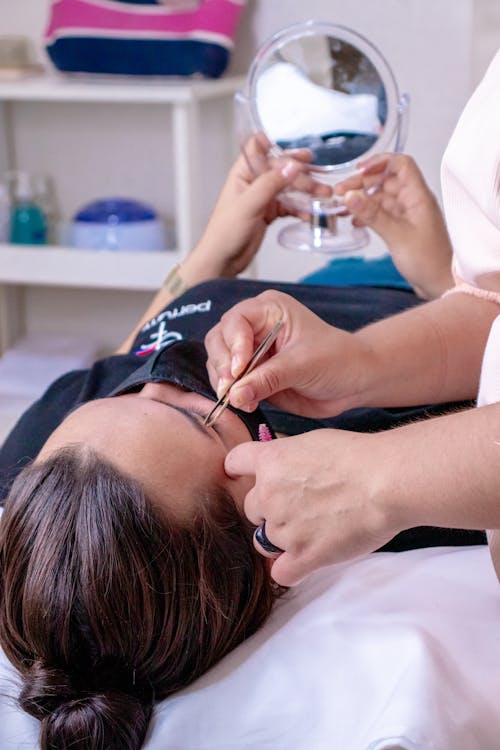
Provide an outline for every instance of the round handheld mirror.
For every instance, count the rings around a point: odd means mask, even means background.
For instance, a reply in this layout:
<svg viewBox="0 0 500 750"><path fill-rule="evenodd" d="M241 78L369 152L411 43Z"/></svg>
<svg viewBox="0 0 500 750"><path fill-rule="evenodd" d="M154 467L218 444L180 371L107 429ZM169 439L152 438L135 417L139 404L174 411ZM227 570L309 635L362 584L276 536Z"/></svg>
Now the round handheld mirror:
<svg viewBox="0 0 500 750"><path fill-rule="evenodd" d="M343 199L332 193L335 184L356 172L358 161L383 152L401 150L405 139L409 97L399 95L394 75L382 54L364 37L345 27L316 21L308 21L284 29L274 35L258 52L249 70L246 91L236 94L238 127L242 145L251 169L257 175L272 167L274 162L292 158L301 160L300 176L278 198L287 209L308 219L289 224L279 234L279 243L291 249L352 254L368 242L367 230L353 227L350 218L345 216ZM244 147L249 137L258 133L268 149L267 157L257 159Z"/></svg>

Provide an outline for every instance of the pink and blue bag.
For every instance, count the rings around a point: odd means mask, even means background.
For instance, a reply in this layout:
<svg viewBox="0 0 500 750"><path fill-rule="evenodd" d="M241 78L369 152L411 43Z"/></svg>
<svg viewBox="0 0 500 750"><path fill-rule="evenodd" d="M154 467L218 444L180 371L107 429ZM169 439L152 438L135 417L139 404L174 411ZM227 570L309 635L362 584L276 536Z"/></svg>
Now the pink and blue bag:
<svg viewBox="0 0 500 750"><path fill-rule="evenodd" d="M46 49L53 63L60 71L134 75L155 75L219 77L227 69L236 29L246 0L202 0L194 10L178 11L150 0L51 0L50 12L45 34Z"/></svg>

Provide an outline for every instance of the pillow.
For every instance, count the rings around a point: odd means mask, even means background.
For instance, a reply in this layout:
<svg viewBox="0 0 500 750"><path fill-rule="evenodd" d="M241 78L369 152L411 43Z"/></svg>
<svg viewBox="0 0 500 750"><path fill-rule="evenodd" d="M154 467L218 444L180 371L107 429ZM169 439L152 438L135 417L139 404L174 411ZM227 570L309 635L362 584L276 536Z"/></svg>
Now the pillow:
<svg viewBox="0 0 500 750"><path fill-rule="evenodd" d="M246 0L202 0L194 10L177 12L175 6L121 2L117 0L51 0L49 17L45 33L46 50L53 63L60 71L136 75L161 75L219 77L227 69L237 25Z"/></svg>
<svg viewBox="0 0 500 750"><path fill-rule="evenodd" d="M279 601L266 625L191 686L158 705L144 750L340 750L498 750L500 731L498 700L500 693L500 600L498 584L486 546L420 549L401 553L377 553L354 561L318 571ZM4 750L36 750L37 722L15 708L6 697L0 704L0 747ZM5 662L0 662L0 693L15 692L15 674Z"/></svg>

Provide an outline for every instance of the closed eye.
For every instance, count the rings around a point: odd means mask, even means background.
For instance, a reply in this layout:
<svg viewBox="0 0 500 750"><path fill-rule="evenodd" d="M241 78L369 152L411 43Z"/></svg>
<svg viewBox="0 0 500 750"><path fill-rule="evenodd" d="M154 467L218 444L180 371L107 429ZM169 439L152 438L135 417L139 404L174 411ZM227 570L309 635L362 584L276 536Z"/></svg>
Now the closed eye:
<svg viewBox="0 0 500 750"><path fill-rule="evenodd" d="M155 401L184 415L189 419L195 428L205 435L210 438L214 438L214 433L220 436L220 431L214 427L216 426L209 427L204 424L204 419L206 414L205 410L201 410L195 406L188 408L173 404L162 399L155 398L151 398L151 401ZM211 431L213 428L213 434Z"/></svg>
<svg viewBox="0 0 500 750"><path fill-rule="evenodd" d="M193 414L200 417L204 421L208 413L208 411L200 409L199 407L189 407L189 411ZM216 434L221 434L218 428L217 423L215 423L206 428L208 429L212 428Z"/></svg>

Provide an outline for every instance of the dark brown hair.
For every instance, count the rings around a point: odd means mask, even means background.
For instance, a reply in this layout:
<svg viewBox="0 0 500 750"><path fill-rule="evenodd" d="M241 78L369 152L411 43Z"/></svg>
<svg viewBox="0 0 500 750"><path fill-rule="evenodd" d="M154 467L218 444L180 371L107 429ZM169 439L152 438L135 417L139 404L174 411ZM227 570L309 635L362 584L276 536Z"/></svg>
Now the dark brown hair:
<svg viewBox="0 0 500 750"><path fill-rule="evenodd" d="M0 523L0 643L24 680L19 699L22 708L41 721L41 750L134 750L142 746L155 702L188 685L265 622L276 594L262 559L253 549L251 528L226 492L217 488L200 495L197 513L188 529L154 508L139 485L87 449L71 447L23 470L11 489Z"/></svg>

